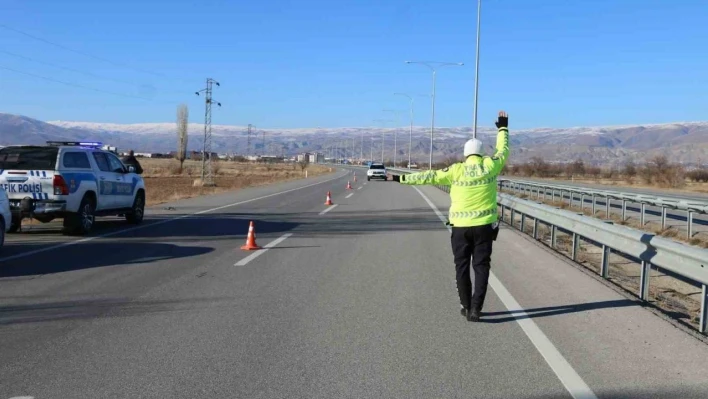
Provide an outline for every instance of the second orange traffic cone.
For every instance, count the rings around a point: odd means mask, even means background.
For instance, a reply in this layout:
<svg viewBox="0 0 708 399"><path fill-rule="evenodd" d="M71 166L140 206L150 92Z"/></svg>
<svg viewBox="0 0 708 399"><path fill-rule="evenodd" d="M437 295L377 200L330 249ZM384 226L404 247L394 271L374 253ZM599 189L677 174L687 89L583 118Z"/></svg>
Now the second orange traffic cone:
<svg viewBox="0 0 708 399"><path fill-rule="evenodd" d="M240 248L243 250L257 250L262 248L256 244L255 237L255 230L254 223L255 222L251 221L249 227L249 229L246 244Z"/></svg>
<svg viewBox="0 0 708 399"><path fill-rule="evenodd" d="M327 194L327 196L326 200L325 205L333 205L332 201L331 200L331 196L329 191Z"/></svg>
<svg viewBox="0 0 708 399"><path fill-rule="evenodd" d="M346 189L349 190L353 189L352 188L352 187L349 181L348 182Z"/></svg>

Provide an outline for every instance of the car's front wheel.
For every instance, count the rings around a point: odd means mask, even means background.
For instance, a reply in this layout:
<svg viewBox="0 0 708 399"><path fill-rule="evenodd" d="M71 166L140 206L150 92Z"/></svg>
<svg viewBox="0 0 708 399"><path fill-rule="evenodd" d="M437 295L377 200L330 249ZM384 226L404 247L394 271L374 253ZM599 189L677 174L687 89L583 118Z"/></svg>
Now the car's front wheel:
<svg viewBox="0 0 708 399"><path fill-rule="evenodd" d="M141 224L144 218L144 214L145 200L144 194L142 191L137 194L133 204L131 212L125 215L126 221L131 224Z"/></svg>

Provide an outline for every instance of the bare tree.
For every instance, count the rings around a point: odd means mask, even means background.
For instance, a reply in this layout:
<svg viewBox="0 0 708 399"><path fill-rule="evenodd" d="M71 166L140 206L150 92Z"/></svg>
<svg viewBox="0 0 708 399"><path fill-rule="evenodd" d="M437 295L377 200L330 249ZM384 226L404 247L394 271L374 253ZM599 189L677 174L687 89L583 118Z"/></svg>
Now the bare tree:
<svg viewBox="0 0 708 399"><path fill-rule="evenodd" d="M309 159L305 158L302 159L304 160L299 161L298 164L303 172L308 167L309 163Z"/></svg>
<svg viewBox="0 0 708 399"><path fill-rule="evenodd" d="M177 126L178 146L176 158L180 162L180 166L179 171L181 175L183 168L183 164L187 156L188 132L188 122L189 114L187 105L182 104L178 106L177 113Z"/></svg>

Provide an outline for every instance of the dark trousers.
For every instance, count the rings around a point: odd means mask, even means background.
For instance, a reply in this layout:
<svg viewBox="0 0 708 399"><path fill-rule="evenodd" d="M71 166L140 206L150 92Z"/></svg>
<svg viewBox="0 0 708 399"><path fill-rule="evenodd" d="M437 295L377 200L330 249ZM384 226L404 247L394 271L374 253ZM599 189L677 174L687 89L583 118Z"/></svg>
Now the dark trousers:
<svg viewBox="0 0 708 399"><path fill-rule="evenodd" d="M456 280L461 305L466 308L481 311L487 291L493 242L496 237L497 229L494 229L492 224L470 227L452 227L451 241L456 269ZM470 266L471 262L474 273L474 293L472 287L470 276Z"/></svg>

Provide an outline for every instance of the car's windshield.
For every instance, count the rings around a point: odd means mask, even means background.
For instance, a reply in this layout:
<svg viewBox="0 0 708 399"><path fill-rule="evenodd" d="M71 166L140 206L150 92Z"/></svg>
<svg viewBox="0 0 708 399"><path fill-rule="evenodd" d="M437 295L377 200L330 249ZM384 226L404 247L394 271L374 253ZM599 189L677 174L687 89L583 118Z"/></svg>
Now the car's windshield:
<svg viewBox="0 0 708 399"><path fill-rule="evenodd" d="M372 165L371 164L370 169L384 169L386 168L382 165Z"/></svg>
<svg viewBox="0 0 708 399"><path fill-rule="evenodd" d="M15 170L45 170L54 169L56 162L58 152L58 148L54 147L9 147L0 149L0 170L4 169Z"/></svg>

